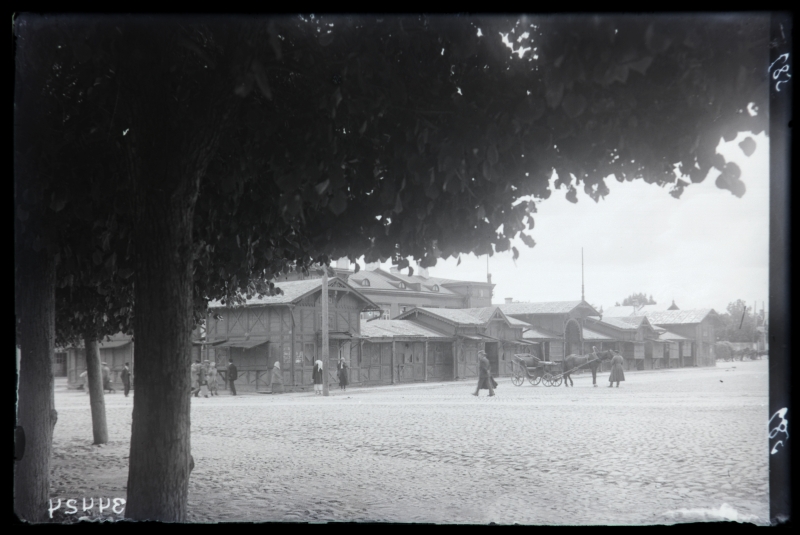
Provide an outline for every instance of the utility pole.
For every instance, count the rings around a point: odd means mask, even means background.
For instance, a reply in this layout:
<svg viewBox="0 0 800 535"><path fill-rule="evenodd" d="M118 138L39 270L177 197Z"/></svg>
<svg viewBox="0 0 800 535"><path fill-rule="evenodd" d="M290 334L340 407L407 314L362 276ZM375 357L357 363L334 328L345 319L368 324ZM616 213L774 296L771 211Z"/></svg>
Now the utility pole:
<svg viewBox="0 0 800 535"><path fill-rule="evenodd" d="M584 266L583 251L583 247L581 250L581 259L582 279L582 287L581 300L583 301L585 300L584 291Z"/></svg>
<svg viewBox="0 0 800 535"><path fill-rule="evenodd" d="M323 396L329 396L328 377L329 356L328 305L328 280L327 267L323 262L322 293L322 319L321 323L322 335L322 345L323 379Z"/></svg>

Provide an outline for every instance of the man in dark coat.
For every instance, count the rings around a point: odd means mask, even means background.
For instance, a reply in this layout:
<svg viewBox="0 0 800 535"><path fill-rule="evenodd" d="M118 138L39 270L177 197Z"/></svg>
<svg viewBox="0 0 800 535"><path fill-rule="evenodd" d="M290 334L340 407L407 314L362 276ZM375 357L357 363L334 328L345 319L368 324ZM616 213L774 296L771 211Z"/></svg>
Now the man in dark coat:
<svg viewBox="0 0 800 535"><path fill-rule="evenodd" d="M619 388L619 382L625 380L623 368L624 360L622 356L618 353L615 354L611 361L611 373L609 377L609 387L612 387L614 382L616 382Z"/></svg>
<svg viewBox="0 0 800 535"><path fill-rule="evenodd" d="M129 363L126 362L122 371L120 377L123 383L124 389L124 393L125 397L128 397L130 389L130 378L131 376L129 367Z"/></svg>
<svg viewBox="0 0 800 535"><path fill-rule="evenodd" d="M494 389L497 385L490 372L490 363L486 355L485 351L478 351L479 365L479 378L476 390L473 394L475 396L479 396L479 390L488 388L490 397L495 395Z"/></svg>
<svg viewBox="0 0 800 535"><path fill-rule="evenodd" d="M229 360L229 364L227 368L228 375L227 379L228 379L232 395L237 395L234 382L238 377L237 369L232 360Z"/></svg>

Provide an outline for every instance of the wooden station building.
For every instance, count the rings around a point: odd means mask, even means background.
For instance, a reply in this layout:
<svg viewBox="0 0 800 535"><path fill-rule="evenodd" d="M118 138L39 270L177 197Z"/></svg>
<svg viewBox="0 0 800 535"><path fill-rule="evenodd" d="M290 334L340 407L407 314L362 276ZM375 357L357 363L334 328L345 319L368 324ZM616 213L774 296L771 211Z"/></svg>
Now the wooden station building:
<svg viewBox="0 0 800 535"><path fill-rule="evenodd" d="M112 385L118 390L122 389L122 382L119 375L127 361L132 369L134 352L132 337L121 333L115 335L107 337L103 341L98 342L101 362L105 362L111 370ZM86 353L83 344L57 349L56 355L60 353L65 354L67 383L69 389L81 388L84 382L80 375L86 368Z"/></svg>

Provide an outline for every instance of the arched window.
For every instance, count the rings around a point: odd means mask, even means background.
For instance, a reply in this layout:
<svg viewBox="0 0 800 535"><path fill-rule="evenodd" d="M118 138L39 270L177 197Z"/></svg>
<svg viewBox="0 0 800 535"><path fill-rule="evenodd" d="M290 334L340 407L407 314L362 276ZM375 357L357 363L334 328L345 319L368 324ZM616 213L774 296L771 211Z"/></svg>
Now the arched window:
<svg viewBox="0 0 800 535"><path fill-rule="evenodd" d="M439 292L439 286L437 285L433 285L432 290L434 292Z"/></svg>
<svg viewBox="0 0 800 535"><path fill-rule="evenodd" d="M361 281L361 285L367 287L371 286L370 285L370 281L368 279L364 279Z"/></svg>
<svg viewBox="0 0 800 535"><path fill-rule="evenodd" d="M405 285L404 282L400 282L398 287L401 289L405 289Z"/></svg>

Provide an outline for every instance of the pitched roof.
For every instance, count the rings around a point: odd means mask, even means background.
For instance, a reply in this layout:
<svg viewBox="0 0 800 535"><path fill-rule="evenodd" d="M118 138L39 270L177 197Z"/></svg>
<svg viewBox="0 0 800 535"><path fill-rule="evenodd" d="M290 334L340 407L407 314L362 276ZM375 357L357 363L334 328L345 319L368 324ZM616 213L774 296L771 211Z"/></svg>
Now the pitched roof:
<svg viewBox="0 0 800 535"><path fill-rule="evenodd" d="M520 315L527 314L567 314L576 308L581 305L594 309L583 301L578 300L574 301L540 302L531 302L507 303L496 305L506 314L516 314ZM600 312L594 311L598 314Z"/></svg>
<svg viewBox="0 0 800 535"><path fill-rule="evenodd" d="M386 320L380 319L371 321L361 320L361 334L362 338L373 338L403 336L414 336L432 338L449 338L449 336L418 324L414 322L403 320Z"/></svg>
<svg viewBox="0 0 800 535"><path fill-rule="evenodd" d="M613 340L614 338L585 327L583 327L583 338L585 341L594 340Z"/></svg>
<svg viewBox="0 0 800 535"><path fill-rule="evenodd" d="M429 315L441 318L449 323L457 325L484 325L487 320L483 320L468 311L473 309L450 309L442 308L416 307L398 316L394 319L401 319L406 318L417 312L422 312Z"/></svg>
<svg viewBox="0 0 800 535"><path fill-rule="evenodd" d="M690 340L690 339L675 333L668 331L664 331L659 334L659 340L668 341L679 341Z"/></svg>
<svg viewBox="0 0 800 535"><path fill-rule="evenodd" d="M660 325L689 324L701 323L710 313L717 313L712 309L679 310L652 312L648 312L644 315L653 323Z"/></svg>
<svg viewBox="0 0 800 535"><path fill-rule="evenodd" d="M601 320L596 320L598 324L602 324L616 328L622 330L637 330L641 321L640 317L638 323L627 321L625 321L629 318L607 318L605 317Z"/></svg>
<svg viewBox="0 0 800 535"><path fill-rule="evenodd" d="M389 274L379 269L371 271L362 270L355 274L350 275L349 280L355 286L362 287L362 281L366 279L370 282L369 288L373 290L399 290L397 283L401 281L407 284L420 284L420 290L416 290L412 288L408 287L405 291L422 291L420 292L455 296L460 295L443 286L444 283L435 278L424 278L420 276L407 277L409 276L393 273ZM438 291L433 290L433 285L438 285Z"/></svg>
<svg viewBox="0 0 800 535"><path fill-rule="evenodd" d="M242 306L290 304L299 300L305 296L321 289L322 283L322 278L317 279L313 279L279 282L275 285L284 292L278 295L247 298L243 305L233 305L235 307ZM329 279L329 289L334 285L342 285L348 288L366 303L375 306L371 301L341 279L335 277ZM227 304L222 304L219 300L209 301L208 308L223 308L231 306Z"/></svg>
<svg viewBox="0 0 800 535"><path fill-rule="evenodd" d="M528 340L560 340L564 338L561 335L557 333L544 328L536 326L533 326L527 330L523 331L523 339Z"/></svg>

